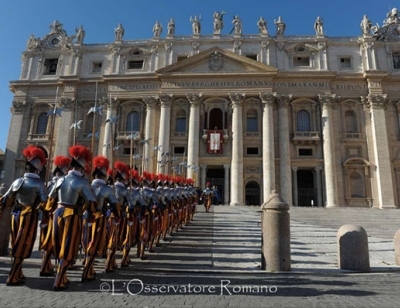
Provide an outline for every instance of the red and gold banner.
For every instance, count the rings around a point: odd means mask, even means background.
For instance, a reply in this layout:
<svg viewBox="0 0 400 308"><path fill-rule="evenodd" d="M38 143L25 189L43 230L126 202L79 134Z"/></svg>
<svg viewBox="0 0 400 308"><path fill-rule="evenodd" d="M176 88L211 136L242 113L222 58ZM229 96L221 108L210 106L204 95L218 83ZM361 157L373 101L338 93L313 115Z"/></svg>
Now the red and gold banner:
<svg viewBox="0 0 400 308"><path fill-rule="evenodd" d="M207 133L207 152L210 154L222 154L223 152L223 130L208 130Z"/></svg>

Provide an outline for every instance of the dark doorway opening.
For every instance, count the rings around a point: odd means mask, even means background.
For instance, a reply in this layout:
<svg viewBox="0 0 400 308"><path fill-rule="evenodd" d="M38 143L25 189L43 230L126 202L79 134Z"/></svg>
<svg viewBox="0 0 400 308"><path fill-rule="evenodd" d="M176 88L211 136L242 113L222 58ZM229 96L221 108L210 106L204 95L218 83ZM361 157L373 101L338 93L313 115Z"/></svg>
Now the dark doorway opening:
<svg viewBox="0 0 400 308"><path fill-rule="evenodd" d="M313 170L297 170L297 175L298 199L298 206L319 206L317 203L317 191L315 187L314 173Z"/></svg>
<svg viewBox="0 0 400 308"><path fill-rule="evenodd" d="M211 187L216 187L218 191L218 199L220 200L215 199L213 203L214 204L220 203L220 204L224 203L224 189L225 185L224 178L225 178L224 173L224 169L223 167L213 166L209 166L207 167L206 178L206 183L209 182Z"/></svg>
<svg viewBox="0 0 400 308"><path fill-rule="evenodd" d="M253 181L246 183L245 192L245 205L256 205L260 206L260 186L257 182Z"/></svg>

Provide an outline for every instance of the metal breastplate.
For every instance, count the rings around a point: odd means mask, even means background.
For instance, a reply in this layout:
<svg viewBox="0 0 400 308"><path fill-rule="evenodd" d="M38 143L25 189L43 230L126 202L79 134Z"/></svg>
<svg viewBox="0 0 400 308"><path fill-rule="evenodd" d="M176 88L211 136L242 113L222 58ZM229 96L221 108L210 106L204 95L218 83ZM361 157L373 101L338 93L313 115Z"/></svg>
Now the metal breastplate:
<svg viewBox="0 0 400 308"><path fill-rule="evenodd" d="M118 201L121 205L121 206L125 204L125 200L128 205L132 205L134 204L131 196L128 190L125 186L115 185L115 195Z"/></svg>
<svg viewBox="0 0 400 308"><path fill-rule="evenodd" d="M24 177L23 182L19 189L16 192L16 199L20 204L25 205L33 205L35 202L37 197L39 197L39 200L43 202L47 200L47 191L45 185L41 179L35 178Z"/></svg>
<svg viewBox="0 0 400 308"><path fill-rule="evenodd" d="M106 200L113 204L119 203L113 192L111 187L105 184L95 183L97 184L92 184L92 189L96 198L97 202L97 210L99 211L103 210L105 203Z"/></svg>
<svg viewBox="0 0 400 308"><path fill-rule="evenodd" d="M82 194L87 201L95 201L94 197L91 190L90 185L86 179L73 174L69 174L62 178L58 179L50 195L54 195L54 191L57 191L58 203L65 205L72 206L76 206L79 196Z"/></svg>

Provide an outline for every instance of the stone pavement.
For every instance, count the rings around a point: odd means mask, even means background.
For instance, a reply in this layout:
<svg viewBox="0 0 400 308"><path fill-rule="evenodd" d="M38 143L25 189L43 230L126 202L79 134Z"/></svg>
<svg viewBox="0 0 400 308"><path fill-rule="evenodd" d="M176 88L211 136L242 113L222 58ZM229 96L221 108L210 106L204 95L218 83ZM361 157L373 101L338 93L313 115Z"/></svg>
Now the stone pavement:
<svg viewBox="0 0 400 308"><path fill-rule="evenodd" d="M123 306L144 307L399 307L400 267L394 264L393 234L400 228L400 210L390 209L381 210L377 209L345 208L334 209L316 208L291 208L289 212L291 219L291 254L292 270L288 272L267 273L261 269L260 236L261 232L259 207L247 207L213 206L211 213L205 213L203 207L199 205L194 221L168 239L143 261L133 257L131 266L108 274L102 273L105 259L99 259L96 265L98 280L87 283L79 282L82 269L78 260L76 269L69 271L70 287L66 292L52 292L53 277L39 277L39 254L36 250L32 258L26 261L23 271L27 277L25 286L15 287L6 287L5 282L10 265L10 257L0 257L0 307L119 307ZM339 227L346 223L358 224L364 227L368 235L371 269L370 273L361 273L339 270L337 266L336 233Z"/></svg>

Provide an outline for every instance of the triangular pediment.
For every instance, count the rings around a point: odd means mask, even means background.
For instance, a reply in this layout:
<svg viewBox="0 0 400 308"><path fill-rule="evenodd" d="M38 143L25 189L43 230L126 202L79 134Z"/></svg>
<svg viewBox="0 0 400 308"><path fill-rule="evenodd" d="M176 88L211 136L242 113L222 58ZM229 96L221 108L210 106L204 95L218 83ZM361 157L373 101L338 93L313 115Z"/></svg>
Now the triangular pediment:
<svg viewBox="0 0 400 308"><path fill-rule="evenodd" d="M277 68L270 66L246 57L221 48L216 46L185 59L158 70L156 73L162 76L166 76L171 75L175 76L179 75L200 74L200 75L207 74L213 75L218 74L228 75L231 74L263 74L274 75L278 72Z"/></svg>

